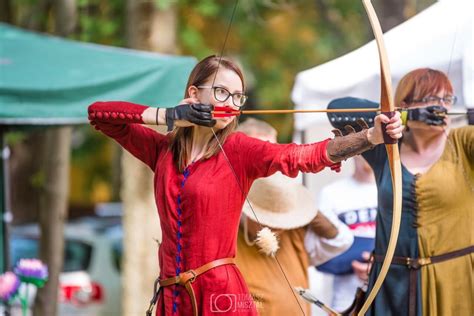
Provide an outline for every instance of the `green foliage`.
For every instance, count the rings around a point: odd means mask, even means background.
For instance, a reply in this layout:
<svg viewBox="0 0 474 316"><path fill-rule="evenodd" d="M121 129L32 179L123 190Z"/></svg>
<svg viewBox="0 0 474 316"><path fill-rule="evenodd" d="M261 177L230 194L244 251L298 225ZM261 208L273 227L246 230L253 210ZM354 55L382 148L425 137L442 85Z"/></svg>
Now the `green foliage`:
<svg viewBox="0 0 474 316"><path fill-rule="evenodd" d="M20 131L11 131L5 134L5 140L7 145L10 146L15 146L15 145L20 143L26 139L28 135L26 132Z"/></svg>
<svg viewBox="0 0 474 316"><path fill-rule="evenodd" d="M213 0L202 0L196 4L195 8L197 12L205 17L213 17L217 16L220 10L219 5Z"/></svg>
<svg viewBox="0 0 474 316"><path fill-rule="evenodd" d="M75 33L69 37L77 40L115 46L125 46L125 9L125 2L121 0L77 0L78 18L78 24Z"/></svg>
<svg viewBox="0 0 474 316"><path fill-rule="evenodd" d="M200 56L204 56L212 54L214 52L206 44L202 33L191 27L186 25L182 27L180 35L183 45L189 47L193 47L196 55Z"/></svg>
<svg viewBox="0 0 474 316"><path fill-rule="evenodd" d="M165 10L169 9L172 5L174 5L179 1L177 0L154 0L154 2L156 6L159 10Z"/></svg>

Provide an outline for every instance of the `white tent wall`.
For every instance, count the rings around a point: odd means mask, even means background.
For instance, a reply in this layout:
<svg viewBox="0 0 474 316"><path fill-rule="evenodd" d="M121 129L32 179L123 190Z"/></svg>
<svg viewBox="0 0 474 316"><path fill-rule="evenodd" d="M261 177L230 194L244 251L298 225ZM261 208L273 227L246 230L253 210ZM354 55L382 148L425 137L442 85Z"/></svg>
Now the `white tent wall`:
<svg viewBox="0 0 474 316"><path fill-rule="evenodd" d="M422 67L429 67L446 72L449 76L453 83L461 105L474 106L473 77L474 68L473 63L473 24L474 0L452 0L437 3L405 22L386 33L384 37L388 53L394 88L403 75L414 69ZM334 60L302 72L297 75L292 93L292 99L298 109L325 108L329 101L335 98L346 96L362 97L372 100L378 100L380 93L380 77L379 60L375 40L358 49ZM300 131L305 129L317 120L327 119L323 116L310 116L298 113L295 117L295 129Z"/></svg>

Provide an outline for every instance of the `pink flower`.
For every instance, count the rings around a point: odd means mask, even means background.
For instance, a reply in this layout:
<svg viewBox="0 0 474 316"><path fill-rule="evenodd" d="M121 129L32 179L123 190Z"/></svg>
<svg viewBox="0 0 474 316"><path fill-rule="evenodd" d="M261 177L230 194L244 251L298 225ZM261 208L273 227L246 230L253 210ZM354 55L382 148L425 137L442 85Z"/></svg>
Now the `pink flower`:
<svg viewBox="0 0 474 316"><path fill-rule="evenodd" d="M17 276L13 273L9 271L0 276L0 300L7 301L8 301L17 294L20 285L20 281Z"/></svg>

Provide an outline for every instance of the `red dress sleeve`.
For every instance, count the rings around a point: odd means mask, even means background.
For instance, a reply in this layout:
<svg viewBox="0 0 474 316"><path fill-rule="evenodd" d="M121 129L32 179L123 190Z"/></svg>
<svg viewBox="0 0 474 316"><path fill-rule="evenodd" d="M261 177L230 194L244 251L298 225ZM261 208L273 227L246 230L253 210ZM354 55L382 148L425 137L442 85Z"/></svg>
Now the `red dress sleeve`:
<svg viewBox="0 0 474 316"><path fill-rule="evenodd" d="M167 143L166 136L142 125L143 124L142 113L149 107L142 105L120 101L110 101L108 102L95 102L88 107L88 111L90 123L98 130L117 141L121 146L137 158L146 164L154 171L160 150L165 147Z"/></svg>
<svg viewBox="0 0 474 316"><path fill-rule="evenodd" d="M272 143L253 138L241 133L236 133L237 141L237 146L236 150L241 158L241 162L247 176L252 179L256 179L262 177L267 177L279 171L288 176L292 177L296 177L299 172L312 173L316 173L322 170L326 167L330 167L336 170L335 166L339 166L328 159L326 152L327 143L331 140L329 139L316 143L299 145L300 144L280 144Z"/></svg>

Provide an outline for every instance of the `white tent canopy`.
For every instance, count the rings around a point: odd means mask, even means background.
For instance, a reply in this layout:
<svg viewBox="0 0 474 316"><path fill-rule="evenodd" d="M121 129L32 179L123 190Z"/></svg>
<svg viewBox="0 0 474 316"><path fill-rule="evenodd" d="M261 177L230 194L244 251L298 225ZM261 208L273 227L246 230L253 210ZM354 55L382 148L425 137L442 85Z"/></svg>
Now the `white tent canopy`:
<svg viewBox="0 0 474 316"><path fill-rule="evenodd" d="M473 22L474 0L451 0L438 2L407 21L386 33L384 37L391 69L394 88L403 75L416 68L428 67L446 72L453 83L459 104L474 108L474 94L473 87L474 83L473 46ZM292 100L296 105L295 109L310 109L325 108L330 101L336 98L347 96L359 97L371 100L378 101L380 94L380 75L379 60L375 40L341 57L298 74L292 93ZM295 118L295 128L299 131L305 130L316 122L328 119L323 115L317 114L313 115L297 114Z"/></svg>

